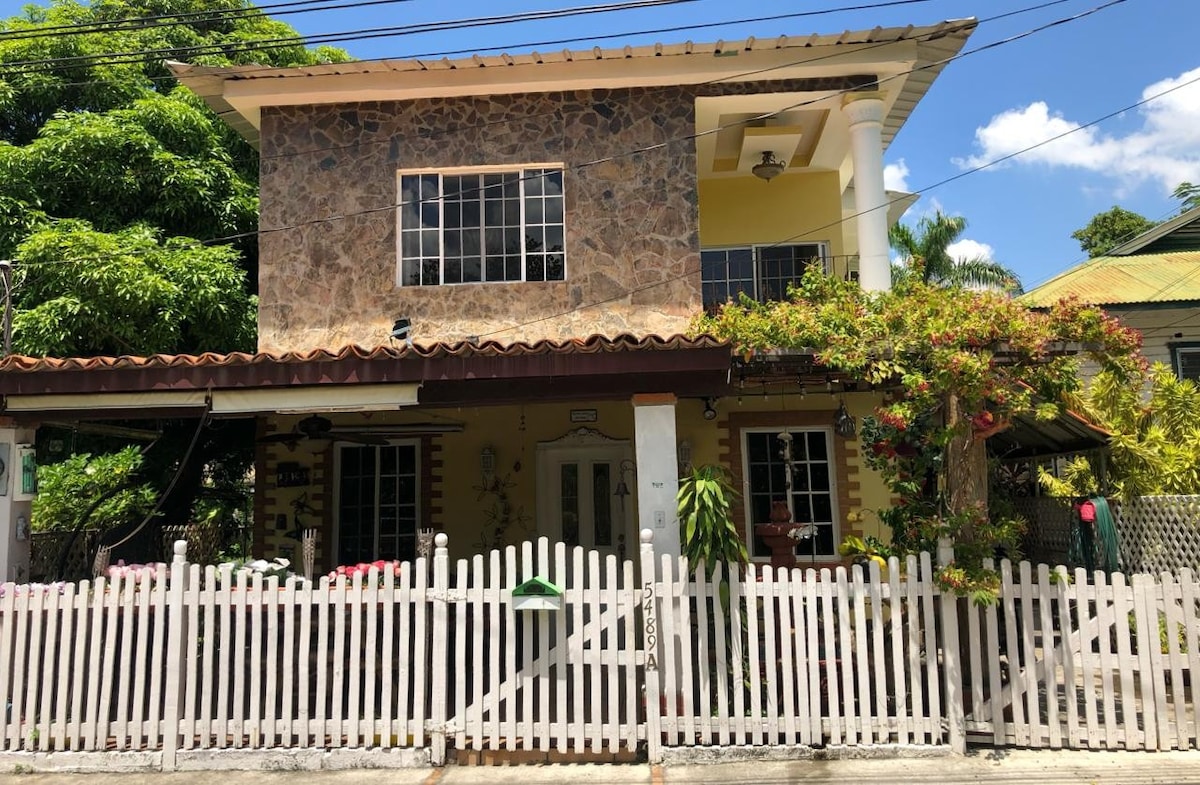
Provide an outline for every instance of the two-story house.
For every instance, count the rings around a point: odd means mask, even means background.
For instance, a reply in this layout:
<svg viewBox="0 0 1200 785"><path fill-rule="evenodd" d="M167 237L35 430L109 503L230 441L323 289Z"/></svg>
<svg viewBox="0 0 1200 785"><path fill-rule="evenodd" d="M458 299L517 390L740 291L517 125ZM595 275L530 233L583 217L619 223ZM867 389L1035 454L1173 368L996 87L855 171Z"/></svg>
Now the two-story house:
<svg viewBox="0 0 1200 785"><path fill-rule="evenodd" d="M828 374L809 357L739 358L717 340L687 335L694 315L731 297L776 298L813 263L878 290L891 283L886 232L912 198L884 192L882 154L946 63L960 51L975 21L837 34L475 56L456 60L389 60L283 69L173 65L173 72L261 151L259 352L253 355L5 361L0 380L11 425L25 427L42 419L124 417L139 409L259 419L255 554L294 555L298 528L318 528L321 566L413 555L418 529L444 529L457 556L537 535L632 556L640 528L654 529L660 551L678 550L674 496L680 471L705 462L728 466L743 494L735 513L748 534L783 500L795 521L814 525L799 549L807 561L834 560L842 536L879 530L869 511L889 504L884 484L863 466L849 423L871 411L880 394ZM762 543L750 537L753 556L768 557ZM10 445L28 437L9 427Z"/></svg>

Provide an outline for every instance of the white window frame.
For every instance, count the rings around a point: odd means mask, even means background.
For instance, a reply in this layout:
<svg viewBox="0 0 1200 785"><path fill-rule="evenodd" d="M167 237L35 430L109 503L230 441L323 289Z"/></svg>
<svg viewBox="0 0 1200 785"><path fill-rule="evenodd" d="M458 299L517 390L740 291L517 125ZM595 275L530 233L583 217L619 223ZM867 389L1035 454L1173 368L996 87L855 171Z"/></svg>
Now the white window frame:
<svg viewBox="0 0 1200 785"><path fill-rule="evenodd" d="M567 186L566 167L563 162L533 162L507 165L398 169L396 173L396 253L395 286L406 288L430 288L433 284L405 284L403 272L404 259L403 252L403 189L402 184L404 176L438 176L440 185L444 177L491 174L517 174L522 184L525 179L523 172L527 170L558 170L562 177L563 221L564 247L563 252L563 279L537 281L532 283L562 283L568 279L566 244L567 221L566 216L566 192ZM526 283L527 260L525 247L521 248L521 276L520 280L447 282L440 280L436 286L453 286L487 284L505 284ZM439 265L439 279L445 279L445 236L440 234L445 231L444 210L444 196L438 196ZM523 186L520 204L520 228L522 232L526 229L525 195ZM481 264L486 264L486 256L481 255Z"/></svg>
<svg viewBox="0 0 1200 785"><path fill-rule="evenodd" d="M769 562L771 553L761 554L755 552L754 526L765 521L754 521L753 516L753 506L750 470L749 434L767 433L774 435L786 431L792 434L818 432L825 435L827 451L827 463L829 471L829 487L832 541L833 551L828 554L817 553L815 560L825 562L841 561L836 549L840 540L840 516L838 506L838 490L839 476L836 458L836 435L832 427L822 426L794 426L781 424L773 426L753 426L740 429L744 519L746 523L747 547L751 559L756 562ZM786 500L794 519L793 500L789 494ZM797 554L797 558L804 558L805 554ZM805 541L800 541L797 546L803 546Z"/></svg>
<svg viewBox="0 0 1200 785"><path fill-rule="evenodd" d="M701 255L705 252L720 252L740 250L750 250L752 255L752 263L754 294L756 300L760 300L760 294L762 283L759 262L759 250L772 248L814 245L820 249L819 257L822 264L822 269L828 272L831 258L830 253L830 243L826 241L806 241L802 242L741 244L733 244L701 247ZM704 271L702 265L701 272L701 282L702 288L704 283Z"/></svg>
<svg viewBox="0 0 1200 785"><path fill-rule="evenodd" d="M342 462L343 448L380 447L395 447L412 446L414 451L416 487L415 492L415 511L416 533L420 531L423 513L421 485L422 471L422 444L420 439L389 439L385 445L367 445L354 442L335 440L331 446L333 450L333 473L332 546L330 557L335 561L340 559L341 518ZM376 477L374 506L378 512L379 498L379 483ZM378 521L376 521L374 551L378 556Z"/></svg>

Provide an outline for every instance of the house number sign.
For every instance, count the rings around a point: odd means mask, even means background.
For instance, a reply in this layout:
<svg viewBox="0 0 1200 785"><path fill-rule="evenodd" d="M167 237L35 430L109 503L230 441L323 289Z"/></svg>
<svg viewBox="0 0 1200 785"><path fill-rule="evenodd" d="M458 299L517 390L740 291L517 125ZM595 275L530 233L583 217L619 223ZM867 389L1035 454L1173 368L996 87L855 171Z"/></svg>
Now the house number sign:
<svg viewBox="0 0 1200 785"><path fill-rule="evenodd" d="M656 650L657 644L657 621L655 615L655 605L654 586L652 581L647 581L644 585L643 602L644 636L646 659L645 670L657 670Z"/></svg>
<svg viewBox="0 0 1200 785"><path fill-rule="evenodd" d="M294 462L280 462L277 467L276 486L280 488L305 487L309 485L309 471L307 467L303 467Z"/></svg>

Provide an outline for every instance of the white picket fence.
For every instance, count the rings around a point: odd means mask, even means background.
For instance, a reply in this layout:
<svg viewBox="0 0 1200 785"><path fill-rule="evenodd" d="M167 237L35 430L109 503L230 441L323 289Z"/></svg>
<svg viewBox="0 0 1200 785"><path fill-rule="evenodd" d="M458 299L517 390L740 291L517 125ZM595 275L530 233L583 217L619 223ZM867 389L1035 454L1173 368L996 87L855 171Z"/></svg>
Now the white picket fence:
<svg viewBox="0 0 1200 785"><path fill-rule="evenodd" d="M639 564L542 540L451 563L441 535L434 556L392 570L314 582L268 579L188 564L180 552L168 572L60 586L0 586L0 756L122 751L153 755L163 770L193 764L216 750L406 752L406 761L439 764L465 754L546 753L560 756L645 753L653 762L689 746L937 745L962 750L967 739L1000 746L1130 749L1189 749L1198 746L1193 671L1200 672L1200 588L1191 576L1088 576L1002 563L1001 602L984 610L938 591L929 554L880 568L774 570L751 565L743 575L689 574L682 559L657 554L646 536ZM520 611L513 606L512 588L535 575L563 587L562 610Z"/></svg>

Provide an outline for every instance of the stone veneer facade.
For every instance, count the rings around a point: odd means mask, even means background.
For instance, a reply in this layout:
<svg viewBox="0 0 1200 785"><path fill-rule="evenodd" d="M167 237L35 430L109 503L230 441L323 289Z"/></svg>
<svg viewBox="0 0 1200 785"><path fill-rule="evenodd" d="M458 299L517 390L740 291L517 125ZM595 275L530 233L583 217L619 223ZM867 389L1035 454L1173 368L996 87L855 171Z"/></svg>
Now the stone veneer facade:
<svg viewBox="0 0 1200 785"><path fill-rule="evenodd" d="M694 108L697 95L835 89L869 86L872 76L659 88L611 89L388 102L266 108L262 115L259 349L267 352L384 344L396 317L410 318L416 342L455 341L478 335L507 343L600 334L671 334L684 331L701 305ZM401 287L396 284L396 170L560 162L565 166L566 280L560 282L463 284L431 287ZM664 146L632 155L631 151L659 144Z"/></svg>

